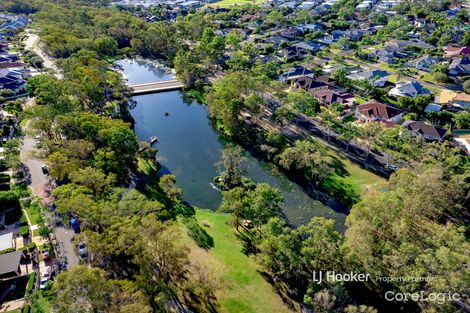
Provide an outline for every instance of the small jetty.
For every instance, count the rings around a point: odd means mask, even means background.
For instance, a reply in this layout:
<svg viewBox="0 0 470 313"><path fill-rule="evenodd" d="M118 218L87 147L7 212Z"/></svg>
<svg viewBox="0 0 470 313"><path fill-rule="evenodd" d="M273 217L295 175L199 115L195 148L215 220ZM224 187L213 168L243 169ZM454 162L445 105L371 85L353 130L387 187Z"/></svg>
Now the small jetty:
<svg viewBox="0 0 470 313"><path fill-rule="evenodd" d="M151 145L157 142L158 140L159 139L155 136L151 136L153 137L150 137L149 141L148 141Z"/></svg>

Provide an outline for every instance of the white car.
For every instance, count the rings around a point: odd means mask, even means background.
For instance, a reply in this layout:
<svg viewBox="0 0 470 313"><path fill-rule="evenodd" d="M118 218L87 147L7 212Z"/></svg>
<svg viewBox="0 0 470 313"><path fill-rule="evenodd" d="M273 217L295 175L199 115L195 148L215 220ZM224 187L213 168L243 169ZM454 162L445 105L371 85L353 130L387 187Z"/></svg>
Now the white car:
<svg viewBox="0 0 470 313"><path fill-rule="evenodd" d="M40 289L43 290L45 289L48 282L49 282L49 278L43 277L40 282Z"/></svg>

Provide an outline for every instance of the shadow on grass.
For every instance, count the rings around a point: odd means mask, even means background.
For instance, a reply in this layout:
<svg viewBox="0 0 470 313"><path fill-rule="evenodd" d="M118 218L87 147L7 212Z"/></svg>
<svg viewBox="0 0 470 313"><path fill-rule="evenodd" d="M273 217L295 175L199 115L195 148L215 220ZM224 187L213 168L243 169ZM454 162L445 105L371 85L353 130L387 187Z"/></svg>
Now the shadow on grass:
<svg viewBox="0 0 470 313"><path fill-rule="evenodd" d="M191 217L185 217L183 218L183 222L186 226L188 231L188 235L195 241L198 246L206 250L208 250L213 247L214 247L214 241L212 237L199 225L195 217L193 216Z"/></svg>

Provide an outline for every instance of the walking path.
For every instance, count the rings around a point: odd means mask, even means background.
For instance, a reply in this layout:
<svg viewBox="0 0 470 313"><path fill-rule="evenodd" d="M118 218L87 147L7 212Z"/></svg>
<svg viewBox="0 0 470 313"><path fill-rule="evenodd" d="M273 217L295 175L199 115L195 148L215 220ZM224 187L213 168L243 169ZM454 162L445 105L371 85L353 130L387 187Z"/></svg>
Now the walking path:
<svg viewBox="0 0 470 313"><path fill-rule="evenodd" d="M42 58L44 67L53 71L55 77L59 79L63 79L63 75L60 72L60 71L55 64L53 58L46 54L39 46L39 35L32 33L31 29L27 29L26 31L28 36L25 42L26 48L34 52L40 57Z"/></svg>

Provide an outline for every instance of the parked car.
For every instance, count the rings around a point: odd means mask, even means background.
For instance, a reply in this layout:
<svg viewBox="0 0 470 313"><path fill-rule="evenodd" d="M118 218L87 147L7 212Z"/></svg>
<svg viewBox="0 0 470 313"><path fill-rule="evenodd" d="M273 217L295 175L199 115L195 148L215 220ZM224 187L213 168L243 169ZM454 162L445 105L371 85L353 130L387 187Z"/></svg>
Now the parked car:
<svg viewBox="0 0 470 313"><path fill-rule="evenodd" d="M78 246L78 250L79 256L80 259L84 259L88 257L88 253L87 251L86 244L84 242L80 242Z"/></svg>
<svg viewBox="0 0 470 313"><path fill-rule="evenodd" d="M70 226L74 231L75 233L79 233L80 231L80 227L78 219L76 219L76 218L72 216L69 221Z"/></svg>
<svg viewBox="0 0 470 313"><path fill-rule="evenodd" d="M41 253L42 255L44 260L46 261L50 259L49 251L47 249L43 249L42 251L41 249Z"/></svg>
<svg viewBox="0 0 470 313"><path fill-rule="evenodd" d="M49 171L46 165L44 163L41 167L42 171L45 175L49 174Z"/></svg>
<svg viewBox="0 0 470 313"><path fill-rule="evenodd" d="M49 278L43 277L40 282L40 289L43 290L47 287L47 283L49 282Z"/></svg>

